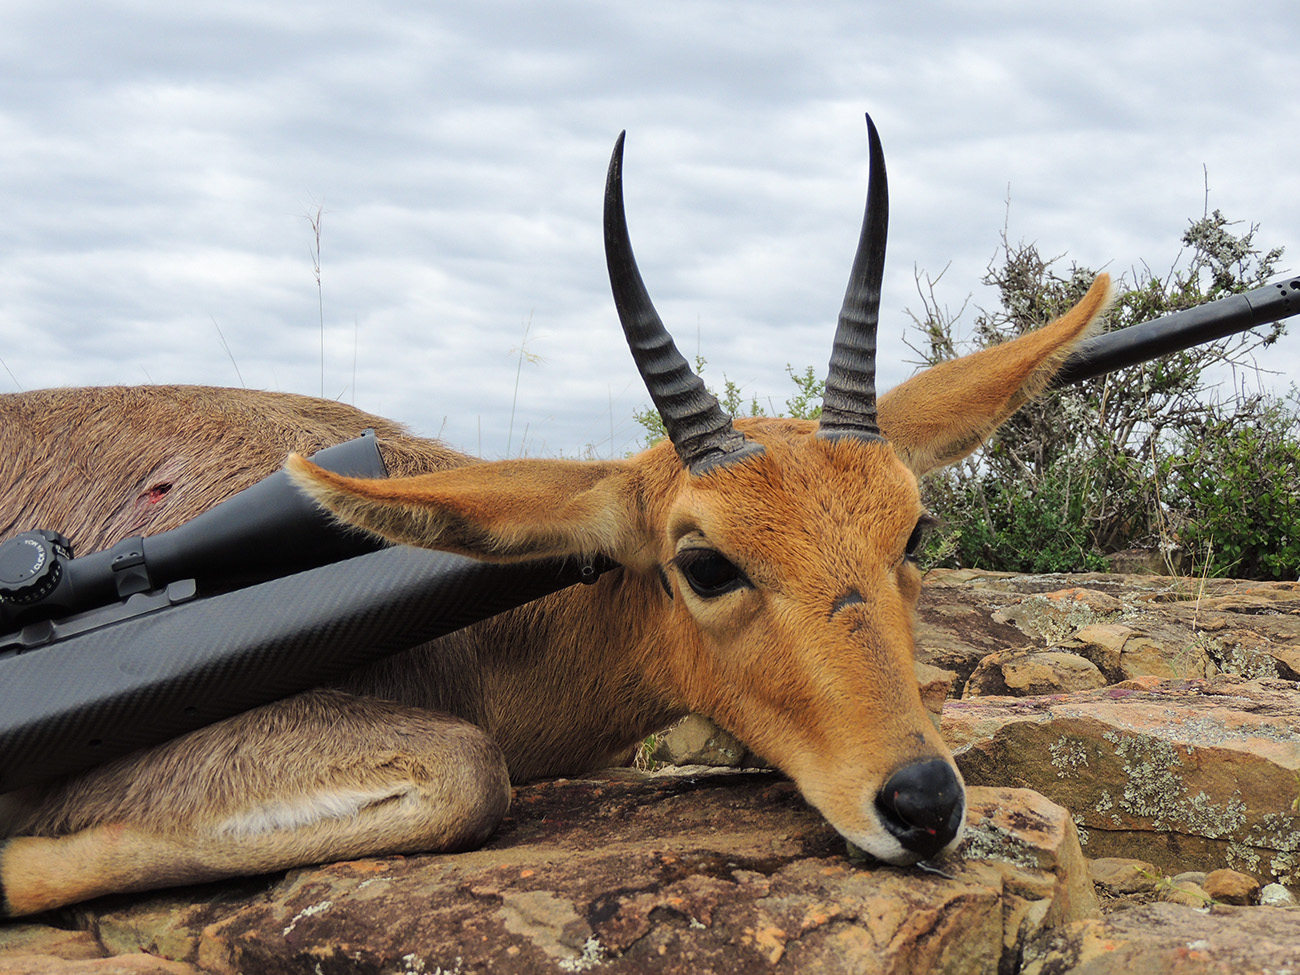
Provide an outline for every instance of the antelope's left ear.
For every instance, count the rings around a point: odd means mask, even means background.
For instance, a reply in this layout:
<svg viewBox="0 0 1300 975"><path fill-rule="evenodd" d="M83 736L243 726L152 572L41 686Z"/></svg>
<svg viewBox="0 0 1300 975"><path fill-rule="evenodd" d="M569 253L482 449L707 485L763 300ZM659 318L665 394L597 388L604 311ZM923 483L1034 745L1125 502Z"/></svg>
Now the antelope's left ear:
<svg viewBox="0 0 1300 975"><path fill-rule="evenodd" d="M522 460L472 464L465 467L407 478L365 479L344 477L321 468L295 453L289 457L285 468L298 486L341 521L398 543L453 552L491 561L509 562L557 556L604 554L625 565L637 565L643 535L635 521L637 487L630 466L620 461L588 462L553 460Z"/></svg>
<svg viewBox="0 0 1300 975"><path fill-rule="evenodd" d="M882 396L878 405L879 426L886 437L902 460L917 476L958 461L982 444L1015 410L1042 392L1075 347L1100 327L1100 320L1114 297L1109 275L1099 274L1082 300L1062 317L1044 327L1015 339L927 369Z"/></svg>

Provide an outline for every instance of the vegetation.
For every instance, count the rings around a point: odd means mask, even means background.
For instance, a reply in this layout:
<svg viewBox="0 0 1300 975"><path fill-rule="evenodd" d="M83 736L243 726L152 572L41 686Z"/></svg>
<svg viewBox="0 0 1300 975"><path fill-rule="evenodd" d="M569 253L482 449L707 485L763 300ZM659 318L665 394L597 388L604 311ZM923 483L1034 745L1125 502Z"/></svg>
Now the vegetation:
<svg viewBox="0 0 1300 975"><path fill-rule="evenodd" d="M1104 570L1112 554L1134 547L1160 553L1168 569L1263 579L1295 579L1300 573L1300 392L1277 397L1247 382L1258 370L1252 353L1275 342L1287 326L1282 322L1050 393L1018 411L982 451L923 483L925 503L943 519L924 549L926 564L1027 572ZM1014 338L1053 320L1083 296L1094 277L1094 270L1043 257L1033 244L1010 245L1004 234L1002 250L985 275L999 295L999 308L976 313L971 338L958 339L958 314L949 315L934 297L935 280L925 279L913 347L924 366ZM1108 321L1110 329L1124 327L1260 286L1276 276L1282 249L1261 252L1255 245L1256 225L1241 231L1218 210L1190 223L1181 240L1185 251L1164 276L1143 267L1122 288ZM817 416L822 388L810 367L802 372L786 367L796 387L782 415ZM734 414L763 415L758 402L727 380L720 400ZM652 408L636 415L654 440L664 433Z"/></svg>

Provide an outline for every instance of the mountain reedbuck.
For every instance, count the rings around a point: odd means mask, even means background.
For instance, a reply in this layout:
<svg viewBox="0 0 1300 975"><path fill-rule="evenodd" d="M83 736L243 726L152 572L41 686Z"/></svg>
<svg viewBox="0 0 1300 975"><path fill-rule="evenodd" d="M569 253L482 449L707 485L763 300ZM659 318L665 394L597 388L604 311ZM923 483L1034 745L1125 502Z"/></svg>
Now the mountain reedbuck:
<svg viewBox="0 0 1300 975"><path fill-rule="evenodd" d="M593 585L566 590L357 672L338 684L267 705L80 775L0 796L2 909L14 916L100 895L375 855L461 850L485 841L508 807L511 781L580 773L616 761L645 736L692 709L712 717L790 775L807 798L843 836L884 862L905 865L941 854L958 842L966 814L963 782L921 703L913 666L912 616L922 582L914 559L926 522L916 478L968 454L1047 382L1108 306L1109 280L1101 275L1075 310L1031 335L927 370L875 401L873 361L888 212L883 155L869 119L871 162L865 223L834 341L821 421L730 418L689 369L652 307L631 253L621 198L622 136L611 160L605 199L605 242L615 304L634 357L670 438L631 459L587 462L535 459L480 462L339 404L288 395L183 387L54 390L0 397L0 535L51 522L89 551L122 537L170 528L275 470L289 451L309 452L375 427L391 479L366 481L326 473L295 454L287 463L297 483L342 520L395 541L499 561L602 554L620 564Z"/></svg>

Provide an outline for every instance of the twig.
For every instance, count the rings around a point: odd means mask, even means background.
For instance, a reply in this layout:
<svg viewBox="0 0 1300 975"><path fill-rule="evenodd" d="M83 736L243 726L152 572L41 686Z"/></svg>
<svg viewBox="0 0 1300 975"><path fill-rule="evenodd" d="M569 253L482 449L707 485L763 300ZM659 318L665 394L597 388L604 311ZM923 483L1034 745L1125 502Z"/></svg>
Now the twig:
<svg viewBox="0 0 1300 975"><path fill-rule="evenodd" d="M241 386L247 388L242 378L242 374L220 327L214 316L210 316L212 322L218 333L222 345L234 367Z"/></svg>

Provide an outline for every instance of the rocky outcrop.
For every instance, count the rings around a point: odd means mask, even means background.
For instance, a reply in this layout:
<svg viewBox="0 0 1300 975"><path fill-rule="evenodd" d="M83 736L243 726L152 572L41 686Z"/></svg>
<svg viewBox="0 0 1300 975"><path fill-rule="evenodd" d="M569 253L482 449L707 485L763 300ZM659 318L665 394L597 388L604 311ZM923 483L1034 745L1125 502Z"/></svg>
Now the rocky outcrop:
<svg viewBox="0 0 1300 975"><path fill-rule="evenodd" d="M104 900L75 913L83 933L56 932L42 925L12 925L0 935L0 972L36 971L31 948L43 933L48 954L62 953L69 971L99 971L106 953L121 970L229 973L349 972L692 973L800 972L995 973L1012 971L1026 945L1045 930L1100 916L1069 814L1033 792L973 789L962 852L930 871L855 864L846 855L844 843L778 774L700 770L653 776L630 773L521 787L508 823L485 848L470 853L342 863L271 878L142 898Z"/></svg>
<svg viewBox="0 0 1300 975"><path fill-rule="evenodd" d="M1300 956L1300 683L1300 585L1109 576L1024 576L937 571L928 575L918 617L918 680L973 789L962 854L931 871L859 864L790 783L773 773L674 769L653 776L626 771L520 788L507 824L484 849L458 855L360 861L152 896L108 899L51 917L0 926L0 972L278 973L661 972L931 972L1062 975L1120 972L1283 972ZM763 761L722 730L694 717L659 741L660 760L749 766Z"/></svg>
<svg viewBox="0 0 1300 975"><path fill-rule="evenodd" d="M1168 903L1155 903L1039 932L1028 941L1022 959L1021 975L1085 975L1276 975L1295 971L1300 952L1300 913L1268 908L1247 908L1217 905L1205 910Z"/></svg>
<svg viewBox="0 0 1300 975"><path fill-rule="evenodd" d="M955 696L962 696L969 678L990 655L1014 651L1024 654L1069 653L1091 662L1109 683L1144 676L1185 679L1231 674L1251 678L1300 679L1300 583L1266 583L1156 576L1082 575L1016 575L965 570L935 570L928 573L918 614L916 638L920 660L957 673Z"/></svg>
<svg viewBox="0 0 1300 975"><path fill-rule="evenodd" d="M1194 971L1269 971L1274 959L1300 959L1300 914L1292 909L1254 915L1246 905L1261 903L1293 908L1300 885L1300 622L1300 585L1142 576L1034 576L939 570L928 575L918 615L918 675L932 696L946 674L943 728L969 784L1036 789L1072 811L1110 916L1037 936L1026 955L1025 972ZM1257 964L1243 962L1250 939L1236 936L1242 924L1263 943L1287 946ZM1235 902L1247 914L1217 914Z"/></svg>
<svg viewBox="0 0 1300 975"><path fill-rule="evenodd" d="M968 784L1013 784L1036 790L1072 810L1089 856L1142 858L1170 872L1230 867L1265 881L1300 885L1300 696L1292 683L1220 677L1210 681L1166 681L1145 677L1095 691L1048 697L970 699L948 702L942 728Z"/></svg>

